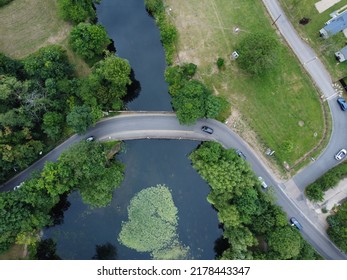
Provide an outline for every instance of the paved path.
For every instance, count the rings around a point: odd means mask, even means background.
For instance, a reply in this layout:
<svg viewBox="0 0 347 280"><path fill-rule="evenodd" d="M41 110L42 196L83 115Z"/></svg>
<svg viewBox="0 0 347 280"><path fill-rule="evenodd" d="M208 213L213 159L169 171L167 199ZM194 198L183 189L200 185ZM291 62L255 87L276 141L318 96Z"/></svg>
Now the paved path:
<svg viewBox="0 0 347 280"><path fill-rule="evenodd" d="M331 78L318 56L311 48L298 34L284 13L277 0L262 0L276 26L311 78L315 85L319 90L324 99L328 102L331 113L332 121L333 125L331 137L328 145L323 152L317 159L287 182L284 185L285 191L304 216L324 235L327 225L325 220L313 210L312 204L308 202L303 193L306 186L314 181L327 171L338 164L334 157L335 153L342 148L347 146L347 135L346 131L347 125L347 117L340 109L336 101L338 97L333 87ZM325 249L331 251L337 250L333 244L330 249ZM326 250L325 254L330 254Z"/></svg>

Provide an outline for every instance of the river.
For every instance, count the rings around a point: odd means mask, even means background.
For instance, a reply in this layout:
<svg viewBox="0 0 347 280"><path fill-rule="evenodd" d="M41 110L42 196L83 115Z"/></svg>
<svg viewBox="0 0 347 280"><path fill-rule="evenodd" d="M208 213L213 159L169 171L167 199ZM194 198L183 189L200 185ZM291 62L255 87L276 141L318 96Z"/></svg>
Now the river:
<svg viewBox="0 0 347 280"><path fill-rule="evenodd" d="M124 142L124 150L118 157L126 166L125 179L119 188L114 191L114 196L110 206L102 208L92 209L83 203L77 191L69 195L68 200L71 204L64 214L63 223L43 230L43 238L53 238L57 243L57 254L63 259L92 259L96 254L96 247L107 244L112 247L111 259L150 259L150 254L137 252L124 246L117 241L122 222L127 220L127 207L132 197L144 188L161 184L165 184L170 188L174 202L178 210L178 233L181 244L189 247L189 259L214 259L216 254L215 249L215 243L222 234L218 221L216 212L207 201L206 197L209 192L209 187L206 183L192 167L188 156L200 143L195 141L179 140L135 140ZM125 58L129 61L141 89L136 98L128 102L127 106L128 110L144 110L171 111L170 97L168 93L168 87L164 79L165 63L165 55L161 44L159 31L153 19L147 14L142 0L103 0L101 4L97 6L98 21L105 27L110 37L114 40L117 53L120 57Z"/></svg>

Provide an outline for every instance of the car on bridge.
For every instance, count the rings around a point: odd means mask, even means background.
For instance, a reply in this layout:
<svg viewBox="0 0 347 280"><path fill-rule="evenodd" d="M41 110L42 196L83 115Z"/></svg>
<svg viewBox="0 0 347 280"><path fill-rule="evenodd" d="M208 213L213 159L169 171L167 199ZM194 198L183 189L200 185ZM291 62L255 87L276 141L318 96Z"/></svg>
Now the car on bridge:
<svg viewBox="0 0 347 280"><path fill-rule="evenodd" d="M209 134L213 134L213 129L207 126L202 126L201 129L202 131Z"/></svg>
<svg viewBox="0 0 347 280"><path fill-rule="evenodd" d="M347 153L346 149L341 149L335 156L335 158L336 160L340 160L344 158L345 157Z"/></svg>
<svg viewBox="0 0 347 280"><path fill-rule="evenodd" d="M337 102L340 106L342 111L347 111L347 103L345 99L343 98L339 98L338 97Z"/></svg>

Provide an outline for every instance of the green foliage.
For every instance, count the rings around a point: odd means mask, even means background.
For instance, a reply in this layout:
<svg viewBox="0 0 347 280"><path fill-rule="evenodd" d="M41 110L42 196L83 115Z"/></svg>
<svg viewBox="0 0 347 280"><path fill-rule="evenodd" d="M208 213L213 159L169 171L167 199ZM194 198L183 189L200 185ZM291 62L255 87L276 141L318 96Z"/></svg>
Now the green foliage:
<svg viewBox="0 0 347 280"><path fill-rule="evenodd" d="M322 201L324 196L324 192L331 188L335 187L338 183L341 180L347 176L347 163L345 162L333 168L327 172L310 185L306 187L305 192L306 196L311 200L317 202Z"/></svg>
<svg viewBox="0 0 347 280"><path fill-rule="evenodd" d="M57 45L51 45L40 49L23 60L24 68L25 71L29 77L42 81L51 78L58 80L71 76L72 72L72 68L69 63L67 58L66 51L61 47Z"/></svg>
<svg viewBox="0 0 347 280"><path fill-rule="evenodd" d="M0 213L1 217L0 222L0 252L6 251L14 242L28 244L36 240L36 233L43 227L51 225L53 221L51 214L52 210L59 201L62 194L66 194L73 190L77 189L80 191L83 201L89 204L93 207L101 207L105 206L111 202L113 190L118 186L123 179L124 167L118 162L110 161L105 157L108 151L104 144L97 142L88 142L84 141L74 145L60 156L57 162L47 162L40 174L27 181L16 191L0 193ZM50 249L52 244L46 244Z"/></svg>
<svg viewBox="0 0 347 280"><path fill-rule="evenodd" d="M100 24L80 23L72 29L70 35L69 39L69 43L71 47L77 54L86 59L92 59L97 56L100 56L111 42L104 27Z"/></svg>
<svg viewBox="0 0 347 280"><path fill-rule="evenodd" d="M0 7L4 6L9 3L13 1L14 0L0 0Z"/></svg>
<svg viewBox="0 0 347 280"><path fill-rule="evenodd" d="M268 242L269 248L277 254L279 259L296 259L300 253L302 240L301 242L300 234L297 229L290 227L285 227L276 229L270 234Z"/></svg>
<svg viewBox="0 0 347 280"><path fill-rule="evenodd" d="M176 50L175 46L177 41L178 36L176 28L171 22L167 19L163 2L162 0L145 0L145 5L148 12L155 18L160 31L162 44L165 50L166 61L168 65L171 65L173 61L173 57Z"/></svg>
<svg viewBox="0 0 347 280"><path fill-rule="evenodd" d="M238 56L237 62L240 68L248 72L253 75L261 75L275 66L278 61L279 57L279 45L278 41L274 36L267 33L257 32L259 33L251 33L246 35L240 42L238 48L239 58Z"/></svg>
<svg viewBox="0 0 347 280"><path fill-rule="evenodd" d="M217 60L216 64L219 70L220 70L224 69L225 65L225 63L224 59L219 57Z"/></svg>
<svg viewBox="0 0 347 280"><path fill-rule="evenodd" d="M286 214L282 211L280 207L274 204L272 197L262 191L258 181L248 164L237 156L234 150L226 150L219 144L215 142L204 142L201 146L190 155L193 166L199 173L209 184L211 188L211 192L208 196L208 200L218 212L218 218L223 226L223 237L228 240L229 248L222 253L221 259L286 259L297 258L306 259L308 258L315 259L319 257L309 245L305 243L298 232L289 226ZM258 248L258 239L264 240L264 236L270 250L262 249Z"/></svg>
<svg viewBox="0 0 347 280"><path fill-rule="evenodd" d="M95 123L95 120L93 119L92 110L89 106L85 105L81 105L83 106L75 106L69 114L67 115L66 120L68 125L77 133L82 134L87 131L87 130L91 125Z"/></svg>
<svg viewBox="0 0 347 280"><path fill-rule="evenodd" d="M165 185L158 185L157 186L148 188L141 191L133 197L128 208L128 221L122 223L122 229L118 238L119 242L128 247L140 252L150 252L153 257L162 258L175 257L182 256L178 253L185 251L182 246L181 250L176 230L178 225L177 216L177 209L174 204L170 191Z"/></svg>
<svg viewBox="0 0 347 280"><path fill-rule="evenodd" d="M212 95L211 91L206 88L206 86L199 81L191 79L195 74L197 67L195 64L189 63L181 66L167 67L165 74L165 78L169 85L169 90L172 97L172 105L175 110L180 123L185 124L191 124L195 123L197 119L205 117L211 118L215 118L226 108L227 104L226 99Z"/></svg>
<svg viewBox="0 0 347 280"><path fill-rule="evenodd" d="M56 112L47 112L43 117L43 123L42 127L44 132L46 133L49 138L55 141L57 141L61 136L62 126L63 128L64 122L64 115Z"/></svg>
<svg viewBox="0 0 347 280"><path fill-rule="evenodd" d="M83 84L80 91L80 95L83 101L91 106L99 106L104 110L119 110L123 108L123 101L121 100L127 93L127 86L130 85L131 81L129 77L131 70L131 68L127 60L118 57L109 53L105 58L94 65L92 72Z"/></svg>
<svg viewBox="0 0 347 280"><path fill-rule="evenodd" d="M17 74L22 67L22 64L18 61L12 59L1 53L0 54L0 75L6 75L13 76L17 76Z"/></svg>
<svg viewBox="0 0 347 280"><path fill-rule="evenodd" d="M342 250L346 253L347 253L347 202L344 202L338 209L337 213L328 217L327 221L329 225L327 232L331 240Z"/></svg>
<svg viewBox="0 0 347 280"><path fill-rule="evenodd" d="M86 0L58 0L58 11L61 18L67 21L69 21L75 24L86 21L87 20L94 20L96 17L96 13L93 7L93 3L97 3L100 1Z"/></svg>
<svg viewBox="0 0 347 280"><path fill-rule="evenodd" d="M162 0L145 0L145 5L148 12L153 16L158 15L164 12L164 5Z"/></svg>

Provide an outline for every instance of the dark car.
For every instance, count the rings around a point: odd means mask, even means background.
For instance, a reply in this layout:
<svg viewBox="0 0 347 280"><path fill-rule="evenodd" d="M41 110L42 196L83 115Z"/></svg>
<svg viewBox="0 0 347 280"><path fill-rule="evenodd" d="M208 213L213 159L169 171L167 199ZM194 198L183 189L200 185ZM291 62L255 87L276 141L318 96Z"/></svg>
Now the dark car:
<svg viewBox="0 0 347 280"><path fill-rule="evenodd" d="M347 103L345 99L343 98L338 98L337 101L341 108L341 110L346 111L347 111Z"/></svg>
<svg viewBox="0 0 347 280"><path fill-rule="evenodd" d="M297 220L295 217L291 217L293 218L290 218L290 221L291 225L296 227L297 229L302 230L303 227L302 226Z"/></svg>
<svg viewBox="0 0 347 280"><path fill-rule="evenodd" d="M236 150L237 155L245 160L246 160L246 156L245 155L242 151L238 150Z"/></svg>
<svg viewBox="0 0 347 280"><path fill-rule="evenodd" d="M208 134L212 134L213 133L213 129L207 126L202 126L201 129L202 131L208 133Z"/></svg>

